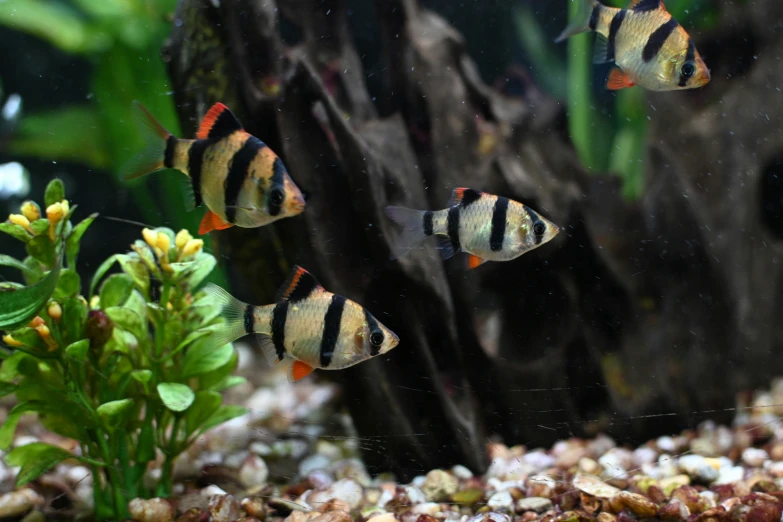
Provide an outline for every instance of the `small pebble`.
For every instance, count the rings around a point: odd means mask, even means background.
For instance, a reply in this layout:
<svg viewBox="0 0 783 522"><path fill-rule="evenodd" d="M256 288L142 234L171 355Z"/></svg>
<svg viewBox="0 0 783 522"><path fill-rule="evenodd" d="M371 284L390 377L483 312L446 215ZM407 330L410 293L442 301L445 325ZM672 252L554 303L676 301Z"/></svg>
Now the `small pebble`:
<svg viewBox="0 0 783 522"><path fill-rule="evenodd" d="M538 513L543 513L554 508L551 499L540 497L529 497L518 500L515 507L518 514L527 511L532 511Z"/></svg>
<svg viewBox="0 0 783 522"><path fill-rule="evenodd" d="M513 504L514 500L510 492L506 491L500 491L492 495L487 502L487 505L490 509L498 511L503 511L510 510Z"/></svg>
<svg viewBox="0 0 783 522"><path fill-rule="evenodd" d="M742 461L747 465L753 467L761 467L765 461L769 460L769 456L767 452L762 449L749 447L744 450L742 454Z"/></svg>
<svg viewBox="0 0 783 522"><path fill-rule="evenodd" d="M723 484L729 484L741 481L744 477L744 468L740 466L732 466L730 467L725 467L720 469L718 478L715 480L714 484L718 485Z"/></svg>
<svg viewBox="0 0 783 522"><path fill-rule="evenodd" d="M176 522L210 522L211 515L208 511L202 508L196 508L194 507L186 511L176 519Z"/></svg>
<svg viewBox="0 0 783 522"><path fill-rule="evenodd" d="M433 502L426 502L413 506L412 512L418 514L434 516L439 513L441 509L440 504Z"/></svg>
<svg viewBox="0 0 783 522"><path fill-rule="evenodd" d="M467 480L473 477L473 473L466 467L462 465L455 465L450 471L459 479L463 480ZM382 520L378 522L383 522Z"/></svg>
<svg viewBox="0 0 783 522"><path fill-rule="evenodd" d="M511 522L511 518L505 514L494 512L488 512L476 515L467 519L466 522Z"/></svg>
<svg viewBox="0 0 783 522"><path fill-rule="evenodd" d="M528 478L526 482L527 492L529 496L550 498L552 495L556 486L556 481L551 477L544 475L535 475Z"/></svg>
<svg viewBox="0 0 783 522"><path fill-rule="evenodd" d="M128 510L133 520L141 522L169 522L174 520L175 511L170 502L166 499L161 498L143 499L137 498L130 501L128 505Z"/></svg>
<svg viewBox="0 0 783 522"><path fill-rule="evenodd" d="M212 522L233 522L243 515L240 504L233 495L223 494L225 495L215 495L210 498L208 509L212 517Z"/></svg>
<svg viewBox="0 0 783 522"><path fill-rule="evenodd" d="M308 501L315 509L332 499L338 499L347 503L351 509L358 508L361 503L363 496L363 491L360 485L350 479L342 479L335 482L325 490L321 491L315 491L308 497Z"/></svg>
<svg viewBox="0 0 783 522"><path fill-rule="evenodd" d="M43 505L44 501L42 496L30 488L24 488L16 491L3 494L0 498L0 517L11 517L21 515L33 508Z"/></svg>
<svg viewBox="0 0 783 522"><path fill-rule="evenodd" d="M239 471L239 477L240 481L245 488L248 488L262 484L266 482L269 474L268 468L264 460L256 454L249 454L243 463Z"/></svg>
<svg viewBox="0 0 783 522"><path fill-rule="evenodd" d="M428 500L435 501L447 500L452 495L457 492L459 486L459 482L457 478L451 474L443 470L436 469L431 471L427 474L420 487L422 491Z"/></svg>

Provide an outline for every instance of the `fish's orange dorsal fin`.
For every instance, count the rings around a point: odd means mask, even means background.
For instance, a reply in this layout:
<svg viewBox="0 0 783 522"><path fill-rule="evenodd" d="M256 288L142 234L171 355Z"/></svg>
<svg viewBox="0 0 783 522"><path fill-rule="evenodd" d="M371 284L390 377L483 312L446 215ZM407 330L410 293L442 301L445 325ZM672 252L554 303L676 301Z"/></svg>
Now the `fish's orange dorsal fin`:
<svg viewBox="0 0 783 522"><path fill-rule="evenodd" d="M300 380L307 376L314 371L313 367L303 362L297 360L292 364L291 371L291 380L295 382Z"/></svg>
<svg viewBox="0 0 783 522"><path fill-rule="evenodd" d="M474 269L482 264L487 261L486 260L474 255L470 254L467 259L467 267L470 269Z"/></svg>
<svg viewBox="0 0 783 522"><path fill-rule="evenodd" d="M619 68L614 68L610 73L608 80L606 85L608 89L613 90L617 90L625 88L633 87L636 83L627 75Z"/></svg>
<svg viewBox="0 0 783 522"><path fill-rule="evenodd" d="M282 284L277 293L276 298L276 302L287 300L292 301L299 301L305 299L314 292L322 291L323 287L319 283L316 278L303 268L297 265L293 268L292 272L286 281Z"/></svg>
<svg viewBox="0 0 783 522"><path fill-rule="evenodd" d="M220 217L210 210L207 210L200 224L198 234L203 235L215 230L223 230L234 226L233 224L224 222Z"/></svg>
<svg viewBox="0 0 783 522"><path fill-rule="evenodd" d="M229 135L236 131L243 129L242 125L224 104L218 102L211 107L202 120L197 133L196 137L201 140L210 139L219 139Z"/></svg>
<svg viewBox="0 0 783 522"><path fill-rule="evenodd" d="M474 189L468 188L460 187L454 189L447 205L449 207L460 204L466 206L472 203L481 197L482 193Z"/></svg>
<svg viewBox="0 0 783 522"><path fill-rule="evenodd" d="M632 9L636 11L652 11L660 9L662 10L666 10L662 0L632 0L628 6L628 9Z"/></svg>

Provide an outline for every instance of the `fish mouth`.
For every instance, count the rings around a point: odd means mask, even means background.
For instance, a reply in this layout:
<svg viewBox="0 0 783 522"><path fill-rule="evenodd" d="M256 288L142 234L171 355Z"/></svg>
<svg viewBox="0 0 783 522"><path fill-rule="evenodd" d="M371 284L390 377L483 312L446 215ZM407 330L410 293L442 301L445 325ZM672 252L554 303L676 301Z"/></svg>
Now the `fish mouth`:
<svg viewBox="0 0 783 522"><path fill-rule="evenodd" d="M711 74L709 70L705 67L695 79L693 84L697 87L701 87L705 85L710 82L711 78Z"/></svg>
<svg viewBox="0 0 783 522"><path fill-rule="evenodd" d="M398 345L400 340L398 336L392 332L390 332L392 337L392 338L389 344L389 347L387 351L392 349Z"/></svg>
<svg viewBox="0 0 783 522"><path fill-rule="evenodd" d="M304 211L306 205L304 199L300 197L296 197L291 203L290 206L290 212L293 214L298 214Z"/></svg>

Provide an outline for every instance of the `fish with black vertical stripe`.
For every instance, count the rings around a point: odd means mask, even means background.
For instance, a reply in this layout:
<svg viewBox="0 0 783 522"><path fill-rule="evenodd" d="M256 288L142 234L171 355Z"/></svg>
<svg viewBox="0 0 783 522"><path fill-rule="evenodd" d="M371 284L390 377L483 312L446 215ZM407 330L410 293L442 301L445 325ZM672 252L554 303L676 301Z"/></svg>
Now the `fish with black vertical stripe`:
<svg viewBox="0 0 783 522"><path fill-rule="evenodd" d="M652 91L667 91L699 88L710 82L710 72L685 29L678 23L666 9L662 0L633 0L626 9L609 7L594 0L578 0L580 4L580 11L577 17L555 41L560 42L571 36L587 31L594 31L597 35L593 63L614 63L607 82L607 89L616 90L636 85Z"/></svg>
<svg viewBox="0 0 783 522"><path fill-rule="evenodd" d="M504 197L466 188L455 188L446 209L435 211L424 211L395 206L386 207L385 213L393 221L402 226L402 230L390 257L395 260L428 236L436 236L443 259L447 259L460 251L468 253L467 266L472 269L488 261L510 261L552 240L559 232L559 227L526 205Z"/></svg>
<svg viewBox="0 0 783 522"><path fill-rule="evenodd" d="M126 163L121 172L126 180L137 178L167 168L179 170L187 176L186 189L188 211L205 203L208 209L200 225L199 234L205 234L213 230L221 230L234 226L253 228L263 226L283 218L295 216L303 212L305 204L302 194L279 157L261 140L245 131L239 121L223 103L216 103L211 107L202 120L195 140L173 137L142 104L134 100L133 110L147 144L146 148Z"/></svg>
<svg viewBox="0 0 783 522"><path fill-rule="evenodd" d="M309 375L314 369L329 370L340 370L386 353L398 345L400 339L361 305L340 295L326 291L311 274L301 267L295 266L291 274L278 291L275 304L257 306L241 302L218 286L210 283L205 288L206 294L220 307L224 323L213 327L212 339L219 347L248 334L260 334L262 350L266 359L273 365L282 364L286 366L290 381L297 381Z"/></svg>

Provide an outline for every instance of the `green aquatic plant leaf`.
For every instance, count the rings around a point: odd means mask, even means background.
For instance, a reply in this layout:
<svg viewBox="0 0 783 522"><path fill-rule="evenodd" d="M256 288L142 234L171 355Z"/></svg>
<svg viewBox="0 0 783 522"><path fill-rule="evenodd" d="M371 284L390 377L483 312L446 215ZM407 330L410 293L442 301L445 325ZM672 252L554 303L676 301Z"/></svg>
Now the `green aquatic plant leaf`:
<svg viewBox="0 0 783 522"><path fill-rule="evenodd" d="M33 270L22 262L10 256L6 255L0 254L0 266L6 266L16 268L20 270L25 274L32 276L36 275L35 274L34 270Z"/></svg>
<svg viewBox="0 0 783 522"><path fill-rule="evenodd" d="M61 202L65 199L65 187L63 182L58 178L56 178L50 181L45 190L45 200L46 208L56 203Z"/></svg>
<svg viewBox="0 0 783 522"><path fill-rule="evenodd" d="M75 267L80 248L80 241L86 231L97 217L98 213L93 213L74 227L73 229L66 239L66 259L69 267Z"/></svg>
<svg viewBox="0 0 783 522"><path fill-rule="evenodd" d="M81 301L78 297L73 297L62 301L61 306L63 310L63 314L59 324L61 335L66 343L73 343L83 338L83 334L88 312L86 304Z"/></svg>
<svg viewBox="0 0 783 522"><path fill-rule="evenodd" d="M83 339L67 346L65 352L67 358L77 363L82 363L86 361L90 345L90 341L87 339Z"/></svg>
<svg viewBox="0 0 783 522"><path fill-rule="evenodd" d="M112 431L123 426L128 421L128 415L136 403L130 398L112 401L100 405L97 409L98 414L106 428Z"/></svg>
<svg viewBox="0 0 783 522"><path fill-rule="evenodd" d="M5 457L5 462L10 466L21 467L16 480L16 486L20 487L34 480L51 469L60 462L75 457L72 453L60 447L40 442L36 442L14 448Z"/></svg>
<svg viewBox="0 0 783 522"><path fill-rule="evenodd" d="M44 265L48 267L53 265L55 258L55 245L48 235L40 235L33 238L27 243L26 250L29 255Z"/></svg>
<svg viewBox="0 0 783 522"><path fill-rule="evenodd" d="M19 225L12 223L8 222L0 223L0 231L1 231L21 241L28 243L32 238L29 232Z"/></svg>
<svg viewBox="0 0 783 522"><path fill-rule="evenodd" d="M13 338L24 345L24 347L18 347L17 349L39 357L46 357L51 355L48 352L48 347L36 329L29 327L24 327L12 333Z"/></svg>
<svg viewBox="0 0 783 522"><path fill-rule="evenodd" d="M186 378L204 374L220 368L228 363L231 359L234 349L231 343L215 348L213 343L210 342L210 336L200 340L193 346L187 352L184 359L181 376Z"/></svg>
<svg viewBox="0 0 783 522"><path fill-rule="evenodd" d="M69 297L76 296L81 291L81 281L80 277L76 271L72 269L63 269L61 272L57 287L54 293L54 297L59 299Z"/></svg>
<svg viewBox="0 0 783 522"><path fill-rule="evenodd" d="M114 322L115 326L120 328L130 333L140 342L148 336L145 320L135 312L123 306L114 306L104 310L106 314Z"/></svg>
<svg viewBox="0 0 783 522"><path fill-rule="evenodd" d="M0 330L11 330L27 323L34 318L37 313L47 302L54 292L58 282L62 264L62 254L57 259L54 267L42 280L35 284L21 289L10 291L2 291L2 299L0 299Z"/></svg>
<svg viewBox="0 0 783 522"><path fill-rule="evenodd" d="M192 289L197 287L212 271L216 265L216 260L210 253L199 252L192 261L171 264L176 277L184 281L187 286Z"/></svg>
<svg viewBox="0 0 783 522"><path fill-rule="evenodd" d="M42 234L48 231L49 227L49 223L48 219L42 219L38 219L31 222L31 228L33 231L34 235Z"/></svg>
<svg viewBox="0 0 783 522"><path fill-rule="evenodd" d="M132 278L126 274L112 274L103 285L100 292L100 299L101 307L105 309L108 308L123 305L129 297L134 287L134 282Z"/></svg>
<svg viewBox="0 0 783 522"><path fill-rule="evenodd" d="M235 376L231 375L216 383L210 386L209 390L217 392L221 392L233 387L246 383L247 379L243 377L239 376Z"/></svg>
<svg viewBox="0 0 783 522"><path fill-rule="evenodd" d="M117 257L123 271L133 279L137 287L146 295L148 294L150 285L150 276L146 264L139 258L135 256L122 255Z"/></svg>
<svg viewBox="0 0 783 522"><path fill-rule="evenodd" d="M40 405L40 401L24 401L19 403L10 410L5 420L0 428L0 450L6 451L11 447L16 429L22 415L31 412L37 411Z"/></svg>
<svg viewBox="0 0 783 522"><path fill-rule="evenodd" d="M220 393L209 391L200 391L195 393L195 398L192 405L187 411L185 415L185 426L187 434L189 435L195 432L218 410L222 402L222 397Z"/></svg>
<svg viewBox="0 0 783 522"><path fill-rule="evenodd" d="M157 390L164 405L170 410L174 412L183 412L191 406L195 398L194 392L186 385L177 383L166 383L157 384Z"/></svg>
<svg viewBox="0 0 783 522"><path fill-rule="evenodd" d="M225 405L222 406L210 416L210 418L206 420L199 430L199 434L202 434L211 429L232 419L240 417L249 413L249 409L236 405Z"/></svg>
<svg viewBox="0 0 783 522"><path fill-rule="evenodd" d="M97 269L94 274L90 285L89 294L91 296L95 295L95 290L98 284L103 277L108 271L119 259L124 254L115 254L106 259Z"/></svg>

